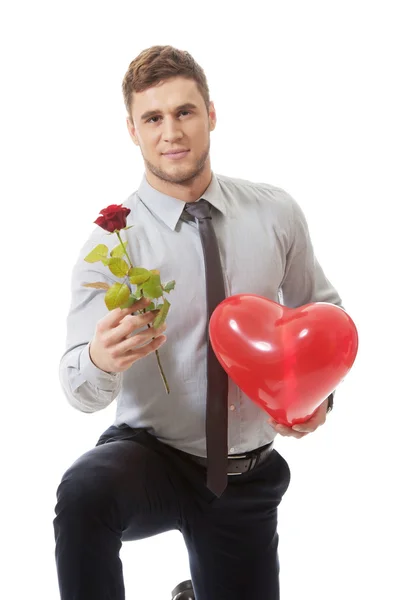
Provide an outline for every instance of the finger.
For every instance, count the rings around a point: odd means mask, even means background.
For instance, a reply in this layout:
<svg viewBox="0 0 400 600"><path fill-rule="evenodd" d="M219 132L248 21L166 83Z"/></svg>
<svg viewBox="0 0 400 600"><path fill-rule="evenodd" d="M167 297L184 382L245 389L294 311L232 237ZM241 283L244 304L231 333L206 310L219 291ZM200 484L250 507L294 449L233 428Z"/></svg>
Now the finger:
<svg viewBox="0 0 400 600"><path fill-rule="evenodd" d="M117 364L122 369L126 369L135 362L140 359L141 359L154 352L158 349L166 342L167 338L165 335L161 335L156 338L144 346L127 354L126 353L126 358L120 358Z"/></svg>
<svg viewBox="0 0 400 600"><path fill-rule="evenodd" d="M135 313L140 310L142 310L146 308L151 304L152 300L148 298L142 297L142 298L134 303L128 310L129 310L131 314Z"/></svg>
<svg viewBox="0 0 400 600"><path fill-rule="evenodd" d="M289 427L287 427L283 425L278 423L271 417L268 421L275 431L281 435L287 437L294 437L299 439L305 435L307 434L304 432L298 432Z"/></svg>
<svg viewBox="0 0 400 600"><path fill-rule="evenodd" d="M287 428L287 427L281 425L277 425L275 429L280 435L287 437L293 437L299 439L300 439L306 435L308 434L305 432L299 432L295 431L291 428Z"/></svg>
<svg viewBox="0 0 400 600"><path fill-rule="evenodd" d="M293 430L301 432L306 432L310 433L315 431L318 427L324 423L326 419L326 411L323 407L319 407L307 421L293 425Z"/></svg>
<svg viewBox="0 0 400 600"><path fill-rule="evenodd" d="M281 424L277 423L275 427L274 427L277 432L283 435L289 435L291 432L291 428L289 428Z"/></svg>
<svg viewBox="0 0 400 600"><path fill-rule="evenodd" d="M135 311L144 309L150 304L151 300L146 298L142 298L131 306L127 308L122 309L118 307L110 311L99 322L99 330L107 330L119 324L120 322L125 316L130 315Z"/></svg>
<svg viewBox="0 0 400 600"><path fill-rule="evenodd" d="M155 310L138 315L126 315L118 326L106 332L104 340L104 346L109 347L114 345L127 338L132 332L145 326L153 322L159 311Z"/></svg>
<svg viewBox="0 0 400 600"><path fill-rule="evenodd" d="M268 423L276 430L278 426L279 427L285 429L285 430L288 429L287 427L281 424L276 421L271 417L268 419Z"/></svg>
<svg viewBox="0 0 400 600"><path fill-rule="evenodd" d="M318 427L320 423L312 422L311 421L303 424L294 425L292 428L294 431L301 432L311 433L315 431Z"/></svg>
<svg viewBox="0 0 400 600"><path fill-rule="evenodd" d="M111 351L111 357L116 358L134 350L147 343L153 339L158 337L163 334L166 329L166 322L157 329L153 327L150 328L133 336L132 336L116 345L115 350L113 348L114 354Z"/></svg>

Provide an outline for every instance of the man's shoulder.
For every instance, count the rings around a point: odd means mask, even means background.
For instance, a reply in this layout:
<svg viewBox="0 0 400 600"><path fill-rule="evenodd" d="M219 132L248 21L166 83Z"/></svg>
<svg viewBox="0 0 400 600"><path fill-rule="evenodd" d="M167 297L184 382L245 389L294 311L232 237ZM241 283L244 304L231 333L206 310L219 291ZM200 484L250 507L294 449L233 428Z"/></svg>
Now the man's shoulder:
<svg viewBox="0 0 400 600"><path fill-rule="evenodd" d="M137 205L140 201L139 192L139 188L134 191L122 202L122 206L124 206L131 209L136 207Z"/></svg>
<svg viewBox="0 0 400 600"><path fill-rule="evenodd" d="M273 201L287 203L292 201L291 197L283 188L264 182L256 182L240 178L231 177L224 175L216 174L217 179L222 189L235 193L241 194L242 198L251 200L255 198L261 199L264 198Z"/></svg>

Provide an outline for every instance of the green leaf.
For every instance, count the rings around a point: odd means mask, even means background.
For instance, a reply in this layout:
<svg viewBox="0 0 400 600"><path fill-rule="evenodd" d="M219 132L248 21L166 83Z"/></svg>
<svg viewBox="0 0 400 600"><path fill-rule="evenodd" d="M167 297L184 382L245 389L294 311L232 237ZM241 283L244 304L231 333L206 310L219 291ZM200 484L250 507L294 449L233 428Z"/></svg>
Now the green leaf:
<svg viewBox="0 0 400 600"><path fill-rule="evenodd" d="M128 300L122 305L120 305L120 307L121 309L128 308L137 302L137 299L134 294L131 293L129 296Z"/></svg>
<svg viewBox="0 0 400 600"><path fill-rule="evenodd" d="M118 258L118 257L122 257L125 255L125 251L128 243L128 241L127 241L122 244L124 245L119 244L111 250L111 257Z"/></svg>
<svg viewBox="0 0 400 600"><path fill-rule="evenodd" d="M153 327L157 328L158 327L163 324L166 319L170 306L170 304L167 299L164 298L164 303L158 307L160 311L153 322Z"/></svg>
<svg viewBox="0 0 400 600"><path fill-rule="evenodd" d="M150 298L152 299L161 297L163 295L163 291L160 280L160 274L152 274L151 277L142 285L143 294L146 298Z"/></svg>
<svg viewBox="0 0 400 600"><path fill-rule="evenodd" d="M120 277L125 277L128 273L129 269L129 265L126 262L126 261L121 258L110 258L109 261L108 266L110 270L115 276Z"/></svg>
<svg viewBox="0 0 400 600"><path fill-rule="evenodd" d="M91 263L95 263L96 262L101 261L107 257L108 253L108 248L107 246L103 244L99 244L86 256L84 260L87 262Z"/></svg>
<svg viewBox="0 0 400 600"><path fill-rule="evenodd" d="M123 230L127 230L133 227L133 225L129 226L127 226L121 229L121 232Z"/></svg>
<svg viewBox="0 0 400 600"><path fill-rule="evenodd" d="M145 309L144 308L145 312L149 312L150 311L155 310L156 307L153 301L151 304L150 302L150 306L149 304Z"/></svg>
<svg viewBox="0 0 400 600"><path fill-rule="evenodd" d="M140 299L142 296L142 291L141 287L137 287L136 292L135 290L134 295L136 299Z"/></svg>
<svg viewBox="0 0 400 600"><path fill-rule="evenodd" d="M139 267L134 267L130 269L128 275L131 283L134 284L139 285L146 282L151 276L151 272L146 269Z"/></svg>
<svg viewBox="0 0 400 600"><path fill-rule="evenodd" d="M111 259L109 258L105 258L107 259L102 259L102 261L100 261L104 264L102 265L108 266Z"/></svg>
<svg viewBox="0 0 400 600"><path fill-rule="evenodd" d="M123 305L128 301L130 294L130 289L126 284L122 284L117 282L113 284L105 294L105 302L108 310L112 310Z"/></svg>
<svg viewBox="0 0 400 600"><path fill-rule="evenodd" d="M173 290L174 290L176 281L174 280L170 281L167 284L163 285L163 290L168 293Z"/></svg>

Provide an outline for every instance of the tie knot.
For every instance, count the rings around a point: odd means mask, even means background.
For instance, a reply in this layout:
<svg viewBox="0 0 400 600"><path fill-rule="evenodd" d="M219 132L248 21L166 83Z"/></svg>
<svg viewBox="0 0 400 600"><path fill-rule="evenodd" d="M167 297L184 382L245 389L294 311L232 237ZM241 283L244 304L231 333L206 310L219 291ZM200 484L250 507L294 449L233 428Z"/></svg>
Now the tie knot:
<svg viewBox="0 0 400 600"><path fill-rule="evenodd" d="M191 216L197 218L195 219L201 220L209 218L211 219L211 206L208 201L204 199L200 199L198 202L192 203L186 203L184 211Z"/></svg>

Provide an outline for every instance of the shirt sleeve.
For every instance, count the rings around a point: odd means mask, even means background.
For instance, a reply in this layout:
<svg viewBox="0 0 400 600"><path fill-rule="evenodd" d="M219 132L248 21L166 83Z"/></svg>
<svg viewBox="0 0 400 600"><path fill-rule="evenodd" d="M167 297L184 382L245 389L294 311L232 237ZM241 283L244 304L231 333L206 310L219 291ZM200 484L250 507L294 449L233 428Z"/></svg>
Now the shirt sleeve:
<svg viewBox="0 0 400 600"><path fill-rule="evenodd" d="M89 345L94 335L98 320L109 313L104 301L105 290L84 287L84 283L102 282L111 285L115 282L101 262L91 264L84 261L85 256L99 243L109 244L109 239L105 239L97 234L92 236L86 243L82 249L72 271L71 284L71 301L67 319L66 349L60 361L59 370L60 383L67 399L73 407L84 412L93 412L106 408L119 394L122 382L122 373L107 373L98 368L91 360L89 350Z"/></svg>
<svg viewBox="0 0 400 600"><path fill-rule="evenodd" d="M291 227L292 231L292 243L287 258L284 280L281 286L284 306L295 308L313 302L325 302L334 304L344 309L341 298L335 288L326 276L315 255L305 216L298 204L290 197L292 209ZM329 397L328 409L332 408L335 392L334 390Z"/></svg>
<svg viewBox="0 0 400 600"><path fill-rule="evenodd" d="M326 276L315 255L306 220L303 212L295 201L291 198L291 243L286 259L285 273L281 287L284 305L291 308L295 308L313 302L325 302L334 304L343 308L341 298L335 288Z"/></svg>

